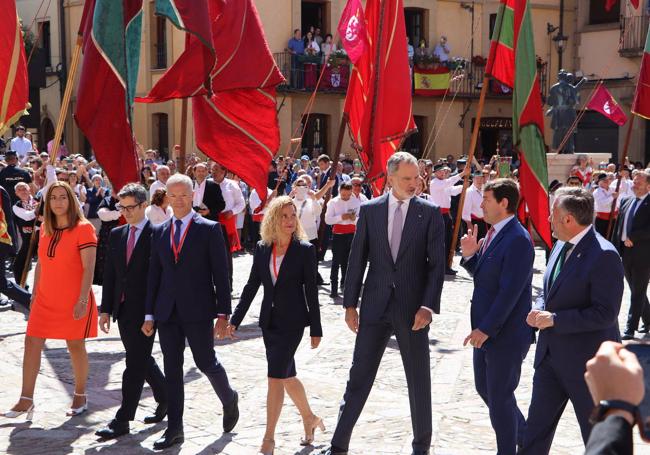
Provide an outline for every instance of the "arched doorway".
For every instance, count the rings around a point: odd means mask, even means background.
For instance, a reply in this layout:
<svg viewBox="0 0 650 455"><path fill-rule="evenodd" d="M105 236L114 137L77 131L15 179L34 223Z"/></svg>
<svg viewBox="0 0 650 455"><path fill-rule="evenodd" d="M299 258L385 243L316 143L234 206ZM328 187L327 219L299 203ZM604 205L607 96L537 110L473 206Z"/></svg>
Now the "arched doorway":
<svg viewBox="0 0 650 455"><path fill-rule="evenodd" d="M48 117L44 117L41 126L39 138L38 149L41 151L47 151L47 146L48 142L54 138L55 134L55 130L54 126L52 122Z"/></svg>

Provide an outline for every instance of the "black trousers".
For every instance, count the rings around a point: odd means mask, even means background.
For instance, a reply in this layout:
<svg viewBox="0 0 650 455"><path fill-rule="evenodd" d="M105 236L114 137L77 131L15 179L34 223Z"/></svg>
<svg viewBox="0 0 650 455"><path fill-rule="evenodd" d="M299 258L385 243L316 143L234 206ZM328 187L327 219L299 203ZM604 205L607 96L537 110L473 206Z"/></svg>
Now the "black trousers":
<svg viewBox="0 0 650 455"><path fill-rule="evenodd" d="M596 230L602 237L607 238L607 232L609 224L609 220L606 220L596 217L594 222L594 226Z"/></svg>
<svg viewBox="0 0 650 455"><path fill-rule="evenodd" d="M22 240L21 246L18 252L13 264L12 269L14 275L14 279L18 282L20 282L25 265L29 260L28 271L31 269L31 259L35 256L38 249L38 235L37 233L32 253L32 257L27 258L29 247L31 239L31 233L27 234L23 233L21 234Z"/></svg>
<svg viewBox="0 0 650 455"><path fill-rule="evenodd" d="M445 263L447 262L450 253L453 233L454 226L454 222L450 214L447 213L442 215L444 221L445 227L445 250L446 254L445 259Z"/></svg>
<svg viewBox="0 0 650 455"><path fill-rule="evenodd" d="M356 338L352 364L336 427L331 444L340 449L348 450L353 429L364 406L372 387L387 344L393 334L396 336L407 380L412 426L414 436L412 444L413 450L417 452L425 452L429 450L432 436L432 417L431 394L430 363L428 328L417 331L411 330L413 321L403 321L400 312L400 303L391 299L383 319L376 323L366 323L362 321Z"/></svg>
<svg viewBox="0 0 650 455"><path fill-rule="evenodd" d="M125 349L125 359L126 367L122 376L122 403L116 414L116 421L133 421L140 399L145 380L150 386L156 403L167 403L167 390L164 376L151 354L156 334L148 337L141 332L142 318L127 320L120 318L118 322L120 337Z"/></svg>
<svg viewBox="0 0 650 455"><path fill-rule="evenodd" d="M29 309L31 298L31 294L11 280L7 279L6 275L5 264L7 257L6 253L0 253L0 265L2 268L0 275L0 293L4 294L10 299L15 301L22 305L26 308Z"/></svg>
<svg viewBox="0 0 650 455"><path fill-rule="evenodd" d="M191 350L196 365L200 371L206 375L223 406L230 404L235 396L235 392L231 387L225 370L217 358L214 350L213 323L211 319L205 321L190 323L182 323L174 312L169 321L159 323L158 328L161 347L164 357L164 370L167 383L168 397L168 429L173 431L182 430L183 426L184 394L184 376L183 365L186 340Z"/></svg>
<svg viewBox="0 0 650 455"><path fill-rule="evenodd" d="M258 241L259 243L260 237L260 232L261 222L253 221L251 223L252 229L252 233L251 233L253 245L257 244Z"/></svg>
<svg viewBox="0 0 650 455"><path fill-rule="evenodd" d="M323 261L326 253L329 246L332 235L332 226L326 224L323 228L323 234L322 238L319 238L319 246L320 248L318 252L318 257L319 261ZM319 228L319 236L320 234L320 226Z"/></svg>
<svg viewBox="0 0 650 455"><path fill-rule="evenodd" d="M233 260L232 253L230 247L230 241L225 227L223 224L221 225L224 238L226 251L227 255L228 265L228 269L230 288L231 293L233 289Z"/></svg>
<svg viewBox="0 0 650 455"><path fill-rule="evenodd" d="M319 284L324 282L322 281L324 281L319 271L318 272L319 258L319 253L320 243L318 238L316 238L309 241L313 246L314 244L316 254L315 255L315 259L317 271L318 280Z"/></svg>
<svg viewBox="0 0 650 455"><path fill-rule="evenodd" d="M345 275L346 275L348 259L354 234L350 233L351 234L333 234L332 239L332 250L333 256L331 264L331 269L330 280L334 290L335 283L339 283L339 267L341 271L341 283L345 283Z"/></svg>
<svg viewBox="0 0 650 455"><path fill-rule="evenodd" d="M631 291L630 305L625 333L632 335L638 330L639 320L642 318L647 328L650 324L650 306L647 295L648 284L650 279L650 258L645 258L640 260L633 258L632 249L623 246L623 251L622 259L625 277Z"/></svg>

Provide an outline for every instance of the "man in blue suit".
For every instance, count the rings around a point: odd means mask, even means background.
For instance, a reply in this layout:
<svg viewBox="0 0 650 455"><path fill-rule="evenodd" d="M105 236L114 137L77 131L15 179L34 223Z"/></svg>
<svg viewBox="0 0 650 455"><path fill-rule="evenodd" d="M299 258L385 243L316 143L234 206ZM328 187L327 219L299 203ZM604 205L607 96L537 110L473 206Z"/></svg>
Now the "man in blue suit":
<svg viewBox="0 0 650 455"><path fill-rule="evenodd" d="M514 393L519 383L522 363L534 338L534 332L526 323L526 317L531 308L534 249L530 236L515 216L519 200L519 191L515 181L508 179L497 179L484 185L482 206L485 221L492 226L484 239L478 241L478 229L475 224L461 241L463 259L461 264L474 278L474 289L471 307L471 323L472 331L466 338L464 344L474 347L473 357L475 386L479 394L488 407L491 423L496 435L498 455L514 455L523 435L525 420L517 405Z"/></svg>
<svg viewBox="0 0 650 455"><path fill-rule="evenodd" d="M444 223L438 208L427 201L415 196L419 172L416 158L409 153L399 152L392 155L387 164L388 179L391 186L390 193L362 205L349 257L344 294L345 321L356 335L352 366L331 447L322 453L334 455L347 454L352 432L372 387L383 354L390 338L394 333L401 354L407 381L413 432L413 455L428 455L432 434L431 384L428 329L433 313L439 313L446 258L444 251ZM369 270L364 284L365 269L369 262ZM361 295L360 317L357 309Z"/></svg>
<svg viewBox="0 0 650 455"><path fill-rule="evenodd" d="M164 361L164 368L168 389L168 427L163 437L154 443L154 449L163 449L184 441L182 417L184 403L183 364L183 354L187 340L197 367L206 375L223 406L223 427L225 432L230 432L236 424L239 417L237 392L231 388L226 372L215 355L213 340L216 335L223 337L231 310L229 278L225 242L219 223L205 219L192 210L193 186L190 178L182 174L176 174L167 181L167 191L174 214L170 221L152 228L151 247L145 320L142 330L148 337L154 334L154 320L157 324Z"/></svg>
<svg viewBox="0 0 650 455"><path fill-rule="evenodd" d="M594 231L592 224L594 217L594 198L589 192L581 188L562 188L556 191L551 216L551 224L557 241L551 253L544 277L543 294L536 300L534 308L527 317L528 324L540 331L534 362L535 370L532 395L524 441L520 454L549 454L554 433L568 400L572 403L586 445L591 429L589 417L594 405L584 378L586 362L593 357L603 341L621 341L617 322L623 291L623 268L621 259L613 245Z"/></svg>

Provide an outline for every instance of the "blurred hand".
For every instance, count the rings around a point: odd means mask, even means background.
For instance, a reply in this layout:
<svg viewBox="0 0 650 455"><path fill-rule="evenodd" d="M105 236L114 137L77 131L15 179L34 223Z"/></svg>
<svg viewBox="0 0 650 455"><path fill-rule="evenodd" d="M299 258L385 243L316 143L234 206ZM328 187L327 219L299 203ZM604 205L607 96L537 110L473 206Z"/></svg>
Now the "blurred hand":
<svg viewBox="0 0 650 455"><path fill-rule="evenodd" d="M535 327L541 330L555 326L554 325L554 318L553 314L547 311L538 311L535 318Z"/></svg>
<svg viewBox="0 0 650 455"><path fill-rule="evenodd" d="M636 406L640 403L644 395L644 377L642 368L635 354L625 349L622 344L608 341L602 343L595 356L587 362L586 367L585 379L595 404L603 400L620 400L628 402Z"/></svg>
<svg viewBox="0 0 650 455"><path fill-rule="evenodd" d="M229 324L227 319L219 318L218 318L215 324L214 331L214 338L219 339L224 339L226 336L227 332L227 328Z"/></svg>
<svg viewBox="0 0 650 455"><path fill-rule="evenodd" d="M488 340L489 336L478 329L474 329L465 339L462 346L466 346L469 342L470 346L475 348L480 349L487 340Z"/></svg>
<svg viewBox="0 0 650 455"><path fill-rule="evenodd" d="M88 302L78 301L75 305L73 309L73 317L76 321L77 320L81 319L86 315L88 306Z"/></svg>
<svg viewBox="0 0 650 455"><path fill-rule="evenodd" d="M108 334L110 329L110 315L107 313L101 313L100 316L99 320L99 324L100 328L103 332Z"/></svg>
<svg viewBox="0 0 650 455"><path fill-rule="evenodd" d="M141 329L144 334L149 337L153 335L154 333L154 321L145 321L142 326Z"/></svg>
<svg viewBox="0 0 650 455"><path fill-rule="evenodd" d="M359 324L359 316L358 312L356 308L346 308L345 317L345 321L351 331L358 334Z"/></svg>
<svg viewBox="0 0 650 455"><path fill-rule="evenodd" d="M235 333L237 329L238 328L231 324L228 324L226 328L225 335L225 337L232 339L237 339L237 337L235 334Z"/></svg>
<svg viewBox="0 0 650 455"><path fill-rule="evenodd" d="M634 246L633 242L629 239L625 240L624 244L625 246L630 248Z"/></svg>
<svg viewBox="0 0 650 455"><path fill-rule="evenodd" d="M421 330L430 324L432 320L432 316L431 312L421 307L416 313L413 326L412 325L412 330L415 331Z"/></svg>
<svg viewBox="0 0 650 455"><path fill-rule="evenodd" d="M478 252L480 247L478 236L478 229L477 225L473 225L468 230L467 234L461 238L461 254L463 258L468 258L472 256Z"/></svg>
<svg viewBox="0 0 650 455"><path fill-rule="evenodd" d="M320 344L322 338L320 337L313 337L312 335L311 340L311 348L314 349L318 348L318 347Z"/></svg>
<svg viewBox="0 0 650 455"><path fill-rule="evenodd" d="M536 318L537 316L540 312L540 310L531 310L528 315L526 319L526 323L530 326L534 328L537 328L536 322Z"/></svg>

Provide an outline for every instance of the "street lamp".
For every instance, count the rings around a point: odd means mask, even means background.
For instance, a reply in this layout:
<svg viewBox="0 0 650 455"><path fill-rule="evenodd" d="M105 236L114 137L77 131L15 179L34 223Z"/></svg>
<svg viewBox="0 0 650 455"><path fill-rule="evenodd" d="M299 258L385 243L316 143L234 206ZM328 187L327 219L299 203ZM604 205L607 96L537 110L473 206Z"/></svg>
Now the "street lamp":
<svg viewBox="0 0 650 455"><path fill-rule="evenodd" d="M558 56L558 69L562 69L562 55L568 41L568 37L564 35L560 30L552 39L555 44L557 50Z"/></svg>

